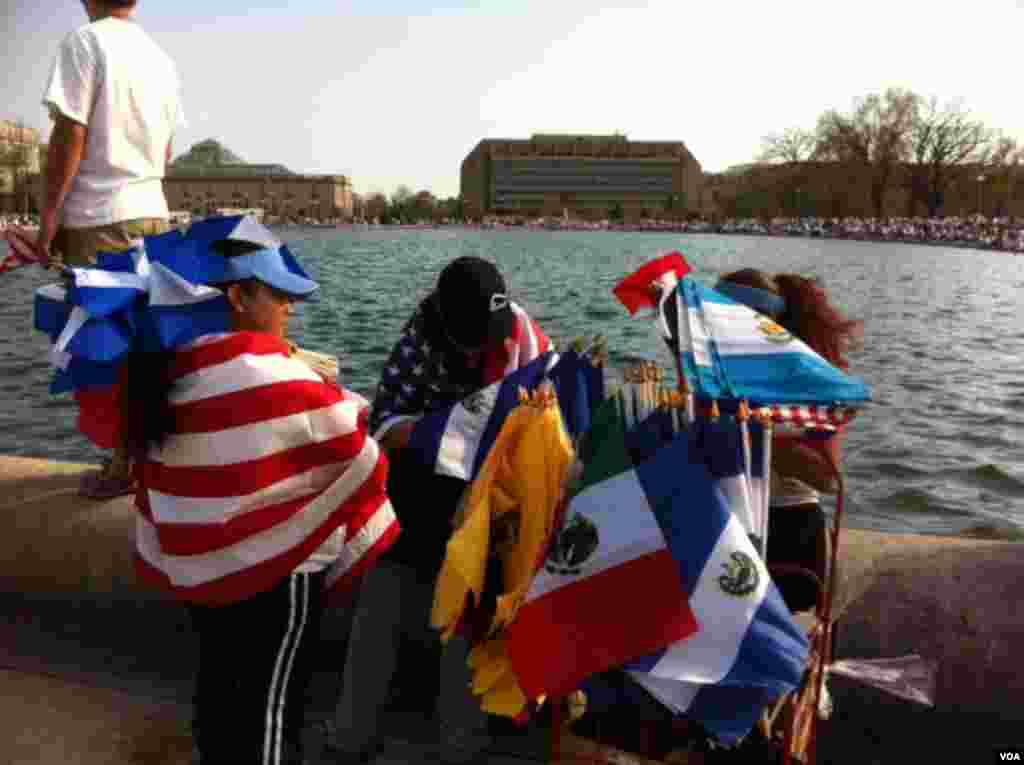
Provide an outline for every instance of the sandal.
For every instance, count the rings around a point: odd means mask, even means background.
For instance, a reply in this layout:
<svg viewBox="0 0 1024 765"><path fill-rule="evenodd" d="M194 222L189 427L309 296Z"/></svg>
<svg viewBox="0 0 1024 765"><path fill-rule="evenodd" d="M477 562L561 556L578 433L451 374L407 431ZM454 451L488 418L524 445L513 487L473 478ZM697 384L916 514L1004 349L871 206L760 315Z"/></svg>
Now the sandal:
<svg viewBox="0 0 1024 765"><path fill-rule="evenodd" d="M79 495L87 498L101 500L112 499L121 496L135 493L137 487L135 479L130 476L114 476L108 470L106 466L98 471L84 475L79 486Z"/></svg>

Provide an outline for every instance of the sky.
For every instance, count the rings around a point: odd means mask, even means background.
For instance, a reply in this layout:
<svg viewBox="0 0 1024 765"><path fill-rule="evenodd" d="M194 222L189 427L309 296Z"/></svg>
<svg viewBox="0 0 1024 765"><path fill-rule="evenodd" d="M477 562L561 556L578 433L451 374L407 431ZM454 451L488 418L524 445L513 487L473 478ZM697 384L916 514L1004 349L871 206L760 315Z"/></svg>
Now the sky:
<svg viewBox="0 0 1024 765"><path fill-rule="evenodd" d="M535 133L624 133L632 140L682 140L708 173L753 160L763 136L790 127L811 128L826 109L850 110L856 97L897 86L945 101L957 100L990 126L1024 142L1024 92L1019 55L1024 27L1024 0L902 0L735 2L528 0L417 2L410 0L293 0L289 4L250 0L139 0L137 19L178 64L188 125L175 139L175 153L214 137L249 162L281 163L298 172L348 174L357 193L392 192L400 183L444 197L458 195L460 162L482 138L526 138ZM0 21L5 32L0 51L0 117L21 119L48 132L48 121L40 99L60 39L87 21L79 0L0 0Z"/></svg>

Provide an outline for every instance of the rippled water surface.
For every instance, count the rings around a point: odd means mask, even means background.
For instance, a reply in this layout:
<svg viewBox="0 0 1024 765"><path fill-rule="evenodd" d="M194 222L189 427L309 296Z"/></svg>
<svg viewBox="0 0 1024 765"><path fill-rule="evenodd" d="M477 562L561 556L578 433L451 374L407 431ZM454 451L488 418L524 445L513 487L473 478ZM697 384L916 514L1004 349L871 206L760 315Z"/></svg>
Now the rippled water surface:
<svg viewBox="0 0 1024 765"><path fill-rule="evenodd" d="M371 392L398 330L449 259L470 253L498 261L516 296L557 340L599 332L611 338L614 367L629 357L648 356L670 365L648 322L629 320L610 292L616 281L663 249L681 248L703 280L743 266L818 275L848 315L865 320L865 349L852 357L853 369L873 386L875 401L852 425L847 450L852 524L871 528L1018 536L1024 532L1024 327L1021 317L1024 258L960 249L798 239L573 232L430 230L289 230L282 231L322 287L321 301L301 307L292 334L305 347L340 355L345 383L356 391ZM76 432L73 401L48 395L47 339L31 329L32 292L48 278L32 267L0 277L0 334L4 341L0 355L0 453L67 459L95 459L96 454Z"/></svg>

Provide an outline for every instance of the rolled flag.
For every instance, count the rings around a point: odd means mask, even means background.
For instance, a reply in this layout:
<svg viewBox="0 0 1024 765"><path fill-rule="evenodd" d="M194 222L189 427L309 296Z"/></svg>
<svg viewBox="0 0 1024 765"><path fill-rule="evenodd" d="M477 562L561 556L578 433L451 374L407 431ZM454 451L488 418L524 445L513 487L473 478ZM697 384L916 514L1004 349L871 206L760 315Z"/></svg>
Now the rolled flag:
<svg viewBox="0 0 1024 765"><path fill-rule="evenodd" d="M657 296L652 294L652 285L657 285L662 292L673 289L682 278L693 270L680 252L674 251L648 263L619 283L612 291L632 316L642 308L655 309Z"/></svg>
<svg viewBox="0 0 1024 765"><path fill-rule="evenodd" d="M566 429L571 437L575 438L590 430L592 412L599 402L598 396L603 396L603 372L586 356L571 351L561 355L549 351L523 367L455 404L424 416L414 426L410 439L408 453L416 455L425 464L434 465L436 473L471 481L477 476L507 417L519 405L519 390L534 391L543 382L550 381L555 388Z"/></svg>
<svg viewBox="0 0 1024 765"><path fill-rule="evenodd" d="M521 687L529 698L564 695L575 690L589 677L692 637L698 629L678 563L657 517L659 507L673 508L683 516L691 511L687 468L661 456L670 453L665 448L653 459L635 467L625 444L624 426L614 400L607 400L596 412L592 433L596 451L586 466L580 489L568 506L564 524L552 542L549 554L535 577L508 635L508 652Z"/></svg>
<svg viewBox="0 0 1024 765"><path fill-rule="evenodd" d="M3 233L11 251L0 263L0 274L6 273L26 265L44 265L35 252L35 237L27 231L19 227L10 226L6 228Z"/></svg>
<svg viewBox="0 0 1024 765"><path fill-rule="evenodd" d="M478 391L455 405L431 413L418 420L410 436L409 451L426 464L434 465L436 473L471 481L477 475L507 416L519 403L519 388L531 391L538 387L558 360L558 353L548 352L521 369Z"/></svg>
<svg viewBox="0 0 1024 765"><path fill-rule="evenodd" d="M627 665L632 677L676 714L685 714L700 722L722 742L731 744L746 735L759 718L764 705L799 686L809 657L809 643L776 589L744 526L730 508L724 484L729 475L713 475L706 464L709 457L719 469L731 463L739 471L735 441L721 428L703 433L699 446L687 437L676 438L649 463L651 481L675 487L662 492L671 498L650 506L676 563L689 603L702 629L695 635Z"/></svg>

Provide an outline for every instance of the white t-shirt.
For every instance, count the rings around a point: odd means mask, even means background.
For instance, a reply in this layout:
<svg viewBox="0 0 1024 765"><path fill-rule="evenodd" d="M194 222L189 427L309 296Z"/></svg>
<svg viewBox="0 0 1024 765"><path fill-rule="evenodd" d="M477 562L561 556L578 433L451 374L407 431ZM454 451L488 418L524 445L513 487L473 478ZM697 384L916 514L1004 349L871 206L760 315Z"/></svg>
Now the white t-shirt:
<svg viewBox="0 0 1024 765"><path fill-rule="evenodd" d="M85 155L63 208L63 224L70 228L83 228L142 218L168 218L168 209L162 186L168 146L176 128L185 125L180 103L180 82L177 70L169 56L134 22L111 17L87 25L70 34L60 45L42 103L55 112L88 127Z"/></svg>

